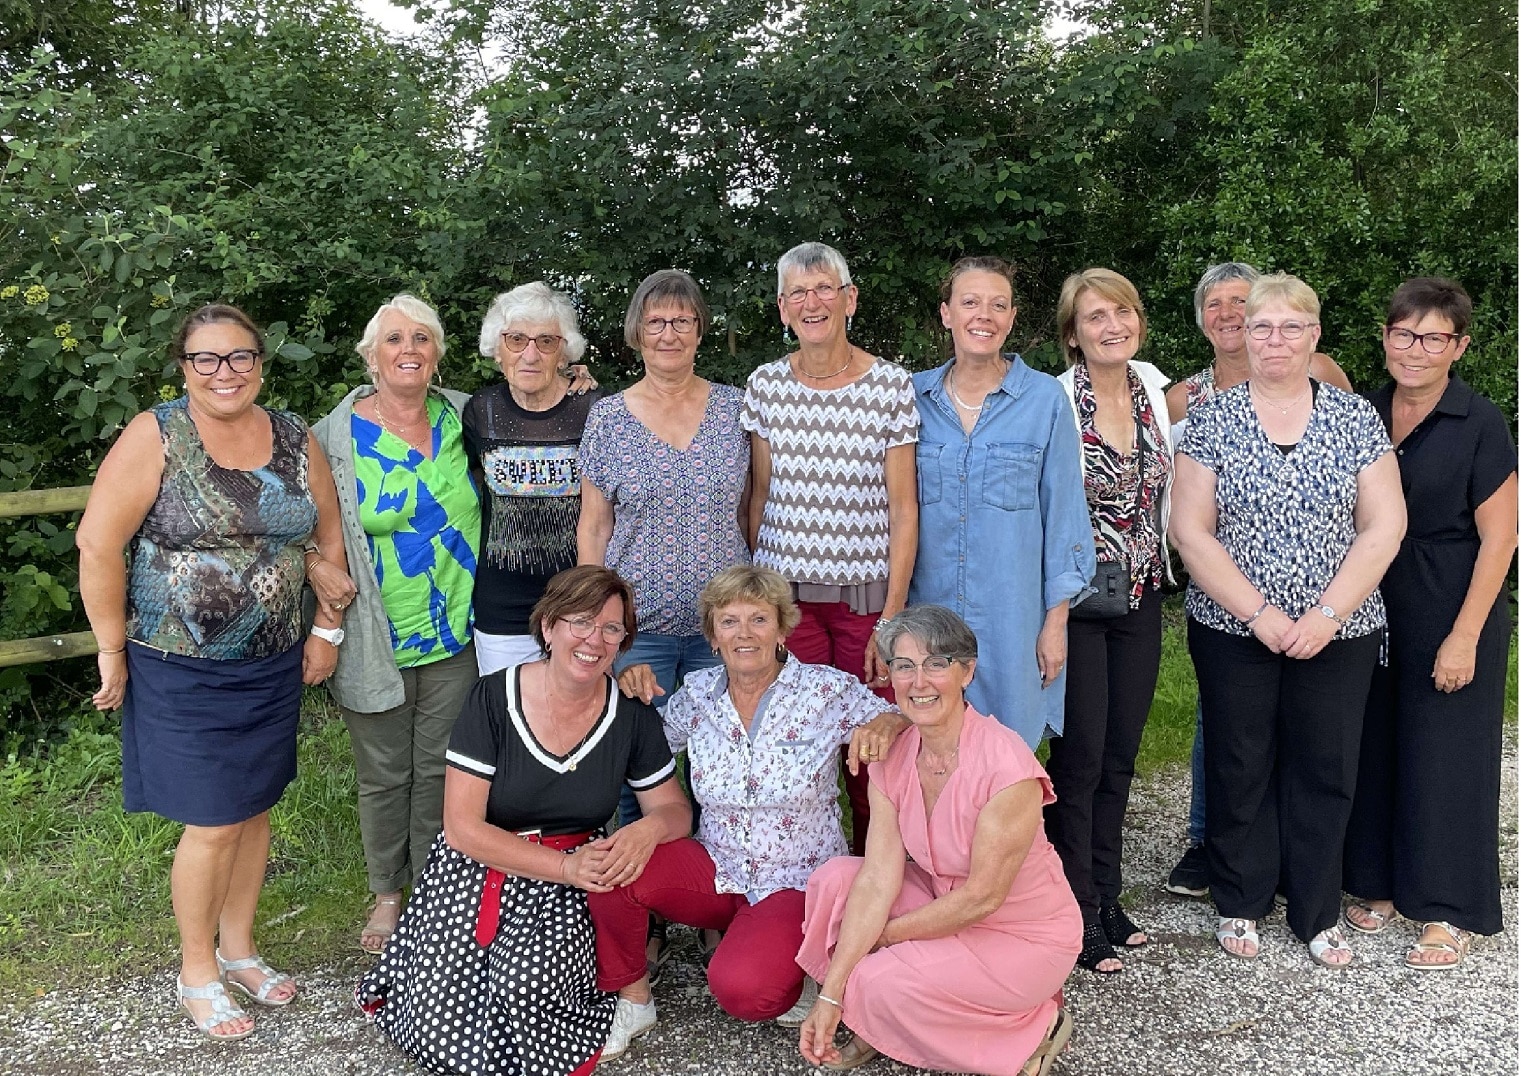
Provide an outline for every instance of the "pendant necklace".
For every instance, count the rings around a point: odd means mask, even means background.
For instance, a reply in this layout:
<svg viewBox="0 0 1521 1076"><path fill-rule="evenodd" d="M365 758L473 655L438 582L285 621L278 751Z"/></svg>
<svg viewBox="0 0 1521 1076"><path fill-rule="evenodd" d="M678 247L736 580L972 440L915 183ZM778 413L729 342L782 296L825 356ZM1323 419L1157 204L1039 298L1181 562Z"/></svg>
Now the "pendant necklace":
<svg viewBox="0 0 1521 1076"><path fill-rule="evenodd" d="M942 776L946 774L952 762L956 758L959 753L959 745L948 755L947 755L937 768L935 763L930 760L927 756L923 759L926 766L930 769L931 773L937 776Z"/></svg>
<svg viewBox="0 0 1521 1076"><path fill-rule="evenodd" d="M1299 403L1312 390L1309 385L1286 405L1281 405L1268 398L1253 384L1253 389L1257 398L1267 405L1277 410L1283 415L1287 415L1290 409Z"/></svg>

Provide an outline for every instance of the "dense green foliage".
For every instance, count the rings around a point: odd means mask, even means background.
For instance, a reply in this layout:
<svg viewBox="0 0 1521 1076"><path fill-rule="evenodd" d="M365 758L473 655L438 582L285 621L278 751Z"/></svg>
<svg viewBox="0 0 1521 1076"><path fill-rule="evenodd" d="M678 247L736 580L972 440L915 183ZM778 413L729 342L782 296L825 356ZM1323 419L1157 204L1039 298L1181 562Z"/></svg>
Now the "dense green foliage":
<svg viewBox="0 0 1521 1076"><path fill-rule="evenodd" d="M618 385L634 372L620 333L625 298L644 273L672 264L694 271L709 293L717 322L699 357L705 373L733 382L781 349L772 291L775 257L801 239L822 238L846 251L862 289L857 342L920 367L942 354L935 285L949 261L965 253L1002 253L1023 273L1015 345L1040 366L1055 367L1052 302L1064 274L1086 265L1109 264L1137 281L1152 313L1151 358L1180 375L1208 358L1192 320L1191 283L1209 263L1233 256L1302 274L1326 299L1324 344L1363 385L1378 378L1381 303L1404 276L1444 271L1466 282L1479 304L1465 375L1514 415L1516 332L1515 11L1492 1L1446 6L1434 0L1215 0L1207 29L1201 0L1086 0L1072 5L1096 32L1056 45L1040 30L1057 5L1040 0L419 0L418 36L395 43L359 18L348 0L296 0L282 6L154 0L0 0L0 407L0 491L86 482L115 429L173 382L163 349L180 315L211 298L242 304L271 329L270 399L315 418L361 374L352 346L375 304L405 288L437 301L451 334L445 377L466 389L491 371L472 346L480 312L495 291L542 276L575 293L599 378ZM68 521L55 518L0 524L0 638L79 628ZM66 727L93 672L70 664L0 675L0 706L10 747Z"/></svg>

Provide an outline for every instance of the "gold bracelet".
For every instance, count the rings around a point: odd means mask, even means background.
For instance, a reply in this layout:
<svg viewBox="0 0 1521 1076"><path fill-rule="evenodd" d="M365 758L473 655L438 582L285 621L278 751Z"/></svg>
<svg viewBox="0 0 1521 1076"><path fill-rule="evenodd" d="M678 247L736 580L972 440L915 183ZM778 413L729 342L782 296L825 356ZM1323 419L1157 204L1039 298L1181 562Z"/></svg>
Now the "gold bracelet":
<svg viewBox="0 0 1521 1076"><path fill-rule="evenodd" d="M122 647L111 649L98 649L98 654L105 655L112 655L124 653L126 648L124 643Z"/></svg>

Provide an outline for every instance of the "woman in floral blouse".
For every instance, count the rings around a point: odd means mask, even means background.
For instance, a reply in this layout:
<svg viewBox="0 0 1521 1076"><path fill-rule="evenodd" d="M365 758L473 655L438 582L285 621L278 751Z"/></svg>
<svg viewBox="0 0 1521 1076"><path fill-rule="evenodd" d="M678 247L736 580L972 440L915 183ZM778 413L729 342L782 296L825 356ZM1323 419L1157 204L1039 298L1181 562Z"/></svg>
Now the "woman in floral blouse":
<svg viewBox="0 0 1521 1076"><path fill-rule="evenodd" d="M1058 304L1059 335L1070 367L1059 379L1068 396L1080 441L1083 484L1099 564L1124 592L1120 609L1085 608L1082 596L1074 602L1069 619L1065 727L1051 743L1048 769L1057 799L1045 808L1046 826L1084 916L1084 940L1078 964L1095 973L1108 974L1123 970L1114 946L1135 947L1148 941L1119 904L1121 834L1135 762L1159 670L1162 637L1161 587L1170 577L1165 537L1172 470L1164 375L1154 365L1133 359L1146 339L1147 322L1139 294L1130 281L1109 269L1091 268L1067 277Z"/></svg>
<svg viewBox="0 0 1521 1076"><path fill-rule="evenodd" d="M619 992L618 1007L602 1060L622 1054L631 1039L653 1027L656 1017L647 974L644 933L650 912L698 928L725 932L709 963L708 984L719 1005L736 1018L754 1021L775 1018L790 1026L799 1025L814 1001L794 957L801 943L804 893L809 875L823 862L846 853L837 798L838 746L849 743L848 766L854 773L863 761L880 760L905 723L854 676L826 666L805 664L788 654L783 642L800 618L787 581L775 570L745 565L719 572L704 589L698 602L703 632L722 660L721 666L691 672L662 712L672 752L687 751L692 793L702 809L696 837L659 846L638 878L625 886L589 899L597 934L598 989ZM626 693L649 700L662 692L649 668L632 666L619 679Z"/></svg>

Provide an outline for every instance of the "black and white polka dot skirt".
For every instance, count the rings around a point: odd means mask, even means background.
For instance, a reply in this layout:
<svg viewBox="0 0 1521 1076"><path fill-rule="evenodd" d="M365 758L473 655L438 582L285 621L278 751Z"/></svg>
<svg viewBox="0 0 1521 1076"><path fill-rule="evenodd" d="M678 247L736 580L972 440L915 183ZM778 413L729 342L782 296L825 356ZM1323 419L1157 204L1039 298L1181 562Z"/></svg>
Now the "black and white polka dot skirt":
<svg viewBox="0 0 1521 1076"><path fill-rule="evenodd" d="M617 996L597 990L593 928L584 891L566 885L503 875L454 850L440 834L394 934L377 963L356 987L356 1000L397 1047L431 1072L488 1076L566 1076L584 1064L606 1043ZM489 909L495 909L495 887L500 886L500 914L493 933Z"/></svg>

